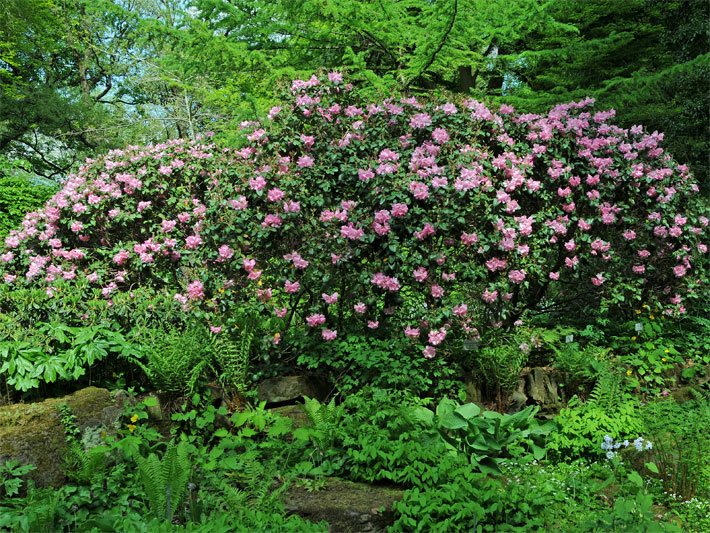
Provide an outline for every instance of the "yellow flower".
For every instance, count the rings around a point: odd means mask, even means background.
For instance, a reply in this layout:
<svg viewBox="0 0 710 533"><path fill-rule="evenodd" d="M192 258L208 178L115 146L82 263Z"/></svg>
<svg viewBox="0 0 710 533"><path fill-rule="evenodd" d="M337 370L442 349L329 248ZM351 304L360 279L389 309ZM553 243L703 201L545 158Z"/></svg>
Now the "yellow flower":
<svg viewBox="0 0 710 533"><path fill-rule="evenodd" d="M641 314L641 310L635 310L636 315L637 314Z"/></svg>
<svg viewBox="0 0 710 533"><path fill-rule="evenodd" d="M652 315L649 315L650 320L654 320L655 316L654 318L654 315L650 314Z"/></svg>
<svg viewBox="0 0 710 533"><path fill-rule="evenodd" d="M667 358L663 357L661 358L662 362L666 362L667 360Z"/></svg>
<svg viewBox="0 0 710 533"><path fill-rule="evenodd" d="M139 419L138 415L135 414L130 418L131 422L135 424L138 420Z"/></svg>
<svg viewBox="0 0 710 533"><path fill-rule="evenodd" d="M631 339L632 341L636 341L637 337L635 336L634 335Z"/></svg>
<svg viewBox="0 0 710 533"><path fill-rule="evenodd" d="M263 283L261 279L259 279L258 282L258 286L261 287Z"/></svg>
<svg viewBox="0 0 710 533"><path fill-rule="evenodd" d="M632 371L631 369L627 369L626 374L627 376L631 376L632 375Z"/></svg>
<svg viewBox="0 0 710 533"><path fill-rule="evenodd" d="M668 353L669 355L670 351L669 349L665 349L664 351L667 355Z"/></svg>
<svg viewBox="0 0 710 533"><path fill-rule="evenodd" d="M131 433L136 429L136 425L132 424L127 425L128 429Z"/></svg>

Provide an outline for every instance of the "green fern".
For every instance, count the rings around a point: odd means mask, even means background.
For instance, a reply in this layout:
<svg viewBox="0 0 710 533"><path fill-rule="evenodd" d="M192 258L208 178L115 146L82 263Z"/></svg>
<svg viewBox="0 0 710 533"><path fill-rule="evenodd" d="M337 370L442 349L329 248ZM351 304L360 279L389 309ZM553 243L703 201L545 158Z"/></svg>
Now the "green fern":
<svg viewBox="0 0 710 533"><path fill-rule="evenodd" d="M73 441L69 443L64 462L66 475L70 479L79 483L88 483L96 477L101 475L105 472L107 463L107 455L109 448L105 446L96 446L86 450L79 441Z"/></svg>
<svg viewBox="0 0 710 533"><path fill-rule="evenodd" d="M183 329L173 327L167 330L159 329L145 330L142 339L146 357L146 364L138 362L148 376L154 386L164 391L185 394L194 392L197 382L208 366L210 353L209 335L205 326L196 324L192 324Z"/></svg>
<svg viewBox="0 0 710 533"><path fill-rule="evenodd" d="M311 424L312 429L309 433L310 439L316 447L321 452L331 448L335 440L342 414L342 409L335 404L334 398L328 404L320 402L316 399L305 397L303 406L302 407Z"/></svg>
<svg viewBox="0 0 710 533"><path fill-rule="evenodd" d="M161 461L155 454L151 454L146 458L138 455L137 462L140 477L148 502L148 506L153 516L168 521L172 521L175 511L179 509L186 492L191 469L186 446L182 443L176 446L171 441Z"/></svg>
<svg viewBox="0 0 710 533"><path fill-rule="evenodd" d="M241 321L240 330L240 335L236 340L226 335L219 335L215 337L212 344L214 357L222 372L223 380L227 384L242 392L245 388L245 384L253 341L256 333L255 322L253 318L247 317Z"/></svg>
<svg viewBox="0 0 710 533"><path fill-rule="evenodd" d="M609 411L615 410L625 398L622 389L622 377L617 373L613 372L606 368L602 373L598 375L597 381L588 398L587 403L593 406L597 406Z"/></svg>

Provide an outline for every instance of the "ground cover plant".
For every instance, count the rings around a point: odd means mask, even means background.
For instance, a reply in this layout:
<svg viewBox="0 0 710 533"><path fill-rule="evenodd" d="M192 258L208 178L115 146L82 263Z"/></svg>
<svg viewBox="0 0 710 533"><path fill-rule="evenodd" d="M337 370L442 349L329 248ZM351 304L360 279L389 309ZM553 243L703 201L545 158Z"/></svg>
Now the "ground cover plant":
<svg viewBox="0 0 710 533"><path fill-rule="evenodd" d="M702 530L708 507L707 434L709 322L697 312L706 301L708 220L692 174L663 150L661 133L613 125L614 111L597 110L590 99L558 106L543 115L523 114L506 105L491 109L477 100L404 97L365 102L338 70L294 81L263 123L243 122L239 147L214 144L209 137L115 150L84 164L47 203L8 234L0 258L0 377L4 403L38 400L94 384L130 390L115 422L84 430L66 404L55 409L66 446L61 452L65 483L55 492L32 483L33 466L0 457L0 527L16 530L256 531L324 531L328 524L304 519L284 504L290 489L327 490L332 477L399 490L388 525L392 531L510 530L653 531ZM255 385L261 378L311 371L326 387L320 400L299 392L300 415L281 416L282 401L260 402ZM528 385L533 370L560 384L551 408Z"/></svg>

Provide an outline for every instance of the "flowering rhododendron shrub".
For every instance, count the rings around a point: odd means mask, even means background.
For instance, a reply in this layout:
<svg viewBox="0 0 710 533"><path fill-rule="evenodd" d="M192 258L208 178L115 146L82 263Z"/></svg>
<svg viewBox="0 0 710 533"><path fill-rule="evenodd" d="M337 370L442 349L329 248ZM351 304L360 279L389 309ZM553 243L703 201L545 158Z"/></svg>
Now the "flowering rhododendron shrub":
<svg viewBox="0 0 710 533"><path fill-rule="evenodd" d="M277 318L274 343L286 343L295 327L327 342L354 331L406 336L429 358L446 351L454 338L476 338L484 328L513 325L530 309L551 301L559 305L582 295L590 302L658 302L670 313L683 311L683 300L704 283L700 263L707 250L707 219L691 207L698 189L686 167L675 162L661 147L662 134L612 125L613 111L592 111L593 100L557 106L546 115L519 114L506 105L494 112L479 101L421 102L413 97L367 104L356 100L339 73L293 82L288 101L272 109L266 124L244 123L245 145L238 149L182 141L110 152L100 160L87 162L39 212L32 213L7 237L0 261L5 287L40 286L56 299L67 289L105 300L142 285L166 292L187 312L201 312L217 332L234 305L252 300L263 313Z"/></svg>

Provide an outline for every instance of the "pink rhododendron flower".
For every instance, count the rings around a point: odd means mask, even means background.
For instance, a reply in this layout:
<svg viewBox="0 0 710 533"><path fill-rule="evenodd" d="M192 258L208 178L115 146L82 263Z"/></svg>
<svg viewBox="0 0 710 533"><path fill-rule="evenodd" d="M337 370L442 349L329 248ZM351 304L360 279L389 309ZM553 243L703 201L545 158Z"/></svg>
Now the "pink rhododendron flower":
<svg viewBox="0 0 710 533"><path fill-rule="evenodd" d="M220 246L218 250L219 255L221 259L226 260L233 258L234 252L231 247L225 244L225 245Z"/></svg>
<svg viewBox="0 0 710 533"><path fill-rule="evenodd" d="M505 269L507 265L507 261L502 259L496 258L495 257L490 259L485 263L487 268L492 272L494 272Z"/></svg>
<svg viewBox="0 0 710 533"><path fill-rule="evenodd" d="M407 326L404 331L405 335L409 338L418 338L420 335L420 331L418 328L414 328L409 326Z"/></svg>
<svg viewBox="0 0 710 533"><path fill-rule="evenodd" d="M367 307L364 303L360 302L354 305L354 309L356 313L363 314L367 311Z"/></svg>
<svg viewBox="0 0 710 533"><path fill-rule="evenodd" d="M311 156L305 155L298 157L297 164L298 168L310 168L314 166L314 160Z"/></svg>
<svg viewBox="0 0 710 533"><path fill-rule="evenodd" d="M274 310L275 314L278 318L283 318L287 315L288 309L284 307L285 308L277 308Z"/></svg>
<svg viewBox="0 0 710 533"><path fill-rule="evenodd" d="M284 289L286 293L293 294L299 291L300 289L300 283L297 281L292 282L288 280L286 280L284 284Z"/></svg>
<svg viewBox="0 0 710 533"><path fill-rule="evenodd" d="M431 359L435 357L436 355L436 348L430 345L427 345L423 350L423 354L425 358Z"/></svg>
<svg viewBox="0 0 710 533"><path fill-rule="evenodd" d="M498 298L498 290L490 291L487 289L483 291L482 297L483 301L487 303L491 303L495 302Z"/></svg>
<svg viewBox="0 0 710 533"><path fill-rule="evenodd" d="M259 191L263 190L266 186L266 181L264 177L260 175L257 175L249 180L249 186L253 191Z"/></svg>
<svg viewBox="0 0 710 533"><path fill-rule="evenodd" d="M422 229L414 233L415 237L419 240L422 240L436 233L434 226L427 222Z"/></svg>
<svg viewBox="0 0 710 533"><path fill-rule="evenodd" d="M445 339L447 335L447 332L445 328L441 328L438 330L431 330L428 335L428 341L430 345L436 346L442 343Z"/></svg>
<svg viewBox="0 0 710 533"><path fill-rule="evenodd" d="M300 212L301 208L300 203L296 201L288 201L283 204L283 208L284 212L289 213L296 213Z"/></svg>
<svg viewBox="0 0 710 533"><path fill-rule="evenodd" d="M242 195L243 196L240 196L236 199L231 199L229 202L232 208L236 210L242 210L247 209L248 205L248 202L246 197Z"/></svg>
<svg viewBox="0 0 710 533"><path fill-rule="evenodd" d="M277 202L283 199L285 194L282 190L277 188L273 188L268 191L267 195L267 199L272 202Z"/></svg>
<svg viewBox="0 0 710 533"><path fill-rule="evenodd" d="M434 284L431 288L431 293L432 297L436 298L440 298L443 297L444 293L444 289L439 285L438 284Z"/></svg>
<svg viewBox="0 0 710 533"><path fill-rule="evenodd" d="M200 300L204 298L204 287L201 281L196 280L188 284L186 292L189 299L194 300Z"/></svg>
<svg viewBox="0 0 710 533"><path fill-rule="evenodd" d="M263 227L280 227L282 224L282 220L280 216L276 214L267 214L264 219L261 225Z"/></svg>
<svg viewBox="0 0 710 533"><path fill-rule="evenodd" d="M511 270L508 275L509 278L511 282L515 284L519 284L523 282L526 277L526 275L525 271L521 270Z"/></svg>
<svg viewBox="0 0 710 533"><path fill-rule="evenodd" d="M306 318L306 322L309 327L316 327L325 323L325 316L321 314L313 314L307 317Z"/></svg>
<svg viewBox="0 0 710 533"><path fill-rule="evenodd" d="M390 211L393 217L403 217L407 214L409 209L407 204L401 203L393 203Z"/></svg>
<svg viewBox="0 0 710 533"><path fill-rule="evenodd" d="M600 286L604 283L605 279L602 273L599 273L590 279L595 286Z"/></svg>
<svg viewBox="0 0 710 533"><path fill-rule="evenodd" d="M191 235L186 238L185 247L188 249L193 250L197 248L201 245L203 241L199 235Z"/></svg>
<svg viewBox="0 0 710 533"><path fill-rule="evenodd" d="M461 304L456 306L453 308L453 314L457 316L464 316L467 314L468 310L468 306L465 304Z"/></svg>
<svg viewBox="0 0 710 533"><path fill-rule="evenodd" d="M332 341L336 339L337 337L337 330L323 329L322 332L322 338L326 341Z"/></svg>
<svg viewBox="0 0 710 533"><path fill-rule="evenodd" d="M420 113L413 116L410 120L409 125L414 129L419 129L424 128L431 125L432 123L431 117L425 113Z"/></svg>
<svg viewBox="0 0 710 533"><path fill-rule="evenodd" d="M369 329L377 329L379 326L379 321L368 321L367 325Z"/></svg>
<svg viewBox="0 0 710 533"><path fill-rule="evenodd" d="M346 224L348 225L341 226L341 235L345 238L352 240L361 240L364 236L364 232L361 228L357 228L351 223Z"/></svg>
<svg viewBox="0 0 710 533"><path fill-rule="evenodd" d="M673 271L676 277L680 278L686 275L687 271L686 267L683 265L676 265L673 269Z"/></svg>
<svg viewBox="0 0 710 533"><path fill-rule="evenodd" d="M420 200L426 200L429 196L429 190L427 185L423 183L414 181L409 184L409 190L413 195L415 199Z"/></svg>
<svg viewBox="0 0 710 533"><path fill-rule="evenodd" d="M121 250L113 256L113 262L118 265L122 265L130 256L129 252L125 250Z"/></svg>
<svg viewBox="0 0 710 533"><path fill-rule="evenodd" d="M380 272L373 275L371 282L373 284L380 288L387 290L391 292L397 292L400 288L400 284L396 278L387 276Z"/></svg>
<svg viewBox="0 0 710 533"><path fill-rule="evenodd" d="M339 295L338 292L335 292L331 294L323 293L321 295L324 301L328 304L335 304L338 300Z"/></svg>
<svg viewBox="0 0 710 533"><path fill-rule="evenodd" d="M177 224L177 221L173 220L163 220L161 223L161 228L163 232L168 233L174 230Z"/></svg>

